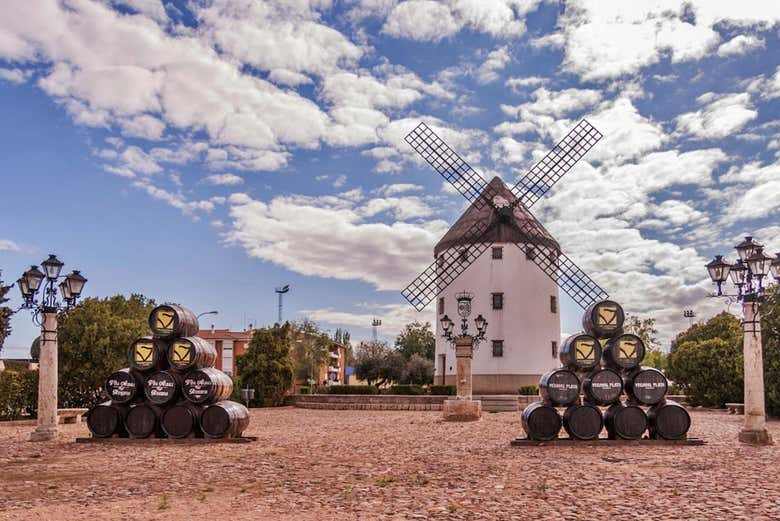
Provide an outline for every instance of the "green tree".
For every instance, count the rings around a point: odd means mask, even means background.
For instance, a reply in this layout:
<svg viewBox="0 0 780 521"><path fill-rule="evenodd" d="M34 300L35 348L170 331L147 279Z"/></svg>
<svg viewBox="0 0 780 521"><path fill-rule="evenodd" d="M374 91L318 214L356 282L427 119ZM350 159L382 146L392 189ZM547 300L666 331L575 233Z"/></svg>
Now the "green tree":
<svg viewBox="0 0 780 521"><path fill-rule="evenodd" d="M92 405L104 395L103 387L105 380L110 373L128 365L128 351L133 341L142 336L149 334L148 317L155 305L154 301L141 295L134 294L127 298L121 295L101 299L95 298L86 298L73 308L61 313L58 318L59 368L59 399L61 407L86 407Z"/></svg>
<svg viewBox="0 0 780 521"><path fill-rule="evenodd" d="M354 365L356 375L358 379L364 380L370 385L382 386L386 384L399 381L403 374L406 364L406 360L398 350L392 349L384 342L361 342L356 351Z"/></svg>
<svg viewBox="0 0 780 521"><path fill-rule="evenodd" d="M2 353L3 346L5 338L11 333L10 324L10 318L13 313L12 309L6 306L1 305L9 301L6 295L12 287L12 285L3 285L1 278L2 272L0 269L0 353Z"/></svg>
<svg viewBox="0 0 780 521"><path fill-rule="evenodd" d="M668 360L667 376L680 386L693 403L709 406L720 406L728 402L741 402L743 397L743 360L741 340L742 332L740 320L728 313L723 312L704 323L696 324L678 335L672 343L672 347Z"/></svg>
<svg viewBox="0 0 780 521"><path fill-rule="evenodd" d="M767 414L776 417L780 417L780 293L775 286L767 292L766 299L761 308L762 343L765 385L765 401Z"/></svg>
<svg viewBox="0 0 780 521"><path fill-rule="evenodd" d="M405 364L400 380L400 384L424 385L433 383L433 378L434 366L433 361L422 357L415 352Z"/></svg>
<svg viewBox="0 0 780 521"><path fill-rule="evenodd" d="M294 340L292 350L295 376L300 380L320 384L317 380L322 365L328 361L331 343L330 337L319 329L317 324L307 319L291 324Z"/></svg>
<svg viewBox="0 0 780 521"><path fill-rule="evenodd" d="M354 352L349 331L345 330L341 328L337 328L333 338L335 342L345 347L345 356L347 365L352 365L354 358Z"/></svg>
<svg viewBox="0 0 780 521"><path fill-rule="evenodd" d="M430 322L423 323L416 321L407 324L395 340L395 347L403 355L405 359L410 360L412 355L416 354L425 359L433 360L435 355L435 337Z"/></svg>
<svg viewBox="0 0 780 521"><path fill-rule="evenodd" d="M255 388L255 397L249 404L269 407L282 405L286 393L292 385L293 377L293 365L290 355L291 325L286 323L282 326L276 325L270 328L256 330L245 353L237 357L236 363L239 385L244 388Z"/></svg>
<svg viewBox="0 0 780 521"><path fill-rule="evenodd" d="M657 338L658 331L655 326L656 320L653 318L647 318L643 319L633 315L628 315L624 323L624 332L636 335L641 338L646 347L646 351L643 365L654 367L661 370L665 370L667 366L667 354L660 349L660 345Z"/></svg>

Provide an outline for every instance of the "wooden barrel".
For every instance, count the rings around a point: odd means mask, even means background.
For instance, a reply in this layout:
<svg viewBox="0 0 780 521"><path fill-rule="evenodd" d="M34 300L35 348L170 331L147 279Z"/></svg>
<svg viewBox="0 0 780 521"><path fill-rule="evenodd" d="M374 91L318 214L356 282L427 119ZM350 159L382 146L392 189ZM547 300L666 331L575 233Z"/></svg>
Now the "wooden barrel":
<svg viewBox="0 0 780 521"><path fill-rule="evenodd" d="M209 342L202 338L195 336L177 338L172 342L168 351L168 358L172 370L184 372L191 370L212 367L216 361L217 355L215 348Z"/></svg>
<svg viewBox="0 0 780 521"><path fill-rule="evenodd" d="M110 401L106 401L92 407L87 413L87 425L93 437L104 438L115 436L126 437L127 433L124 427L124 419L129 411L127 406L114 404Z"/></svg>
<svg viewBox="0 0 780 521"><path fill-rule="evenodd" d="M196 335L199 330L199 324L196 315L190 310L182 306L171 304L166 304L154 308L150 314L148 322L151 330L156 337L163 338L167 338L184 337Z"/></svg>
<svg viewBox="0 0 780 521"><path fill-rule="evenodd" d="M596 338L591 335L585 334L577 334L571 336L566 339L559 352L559 359L564 366L572 370L579 371L587 371L596 367L600 364L602 353L601 343Z"/></svg>
<svg viewBox="0 0 780 521"><path fill-rule="evenodd" d="M143 393L144 381L143 376L135 370L128 368L124 368L113 373L106 379L105 388L108 396L114 404L128 404L143 399L144 391Z"/></svg>
<svg viewBox="0 0 780 521"><path fill-rule="evenodd" d="M522 426L528 438L533 440L546 441L552 440L557 438L562 424L561 418L557 410L553 407L542 402L533 402L524 409L521 415Z"/></svg>
<svg viewBox="0 0 780 521"><path fill-rule="evenodd" d="M181 385L181 376L170 371L158 371L148 376L145 383L145 393L148 400L156 405L163 405L171 403L179 397Z"/></svg>
<svg viewBox="0 0 780 521"><path fill-rule="evenodd" d="M639 406L619 403L615 403L607 409L604 415L604 422L610 439L614 439L618 438L631 440L640 439L647 428L647 417L644 411Z"/></svg>
<svg viewBox="0 0 780 521"><path fill-rule="evenodd" d="M161 419L164 409L155 405L148 403L141 403L131 406L125 419L125 427L128 433L131 438L147 438L153 435L156 437L165 437L165 433L161 428Z"/></svg>
<svg viewBox="0 0 780 521"><path fill-rule="evenodd" d="M567 369L555 369L543 375L542 376L539 383L540 395L548 404L564 406L570 405L578 401L580 393L580 383L579 379L575 373Z"/></svg>
<svg viewBox="0 0 780 521"><path fill-rule="evenodd" d="M685 439L691 424L690 416L686 409L677 402L670 400L666 400L649 408L647 415L649 424L649 433L652 438L674 440Z"/></svg>
<svg viewBox="0 0 780 521"><path fill-rule="evenodd" d="M609 340L608 340L604 348L604 359L608 364L617 369L630 370L639 367L645 355L645 346L642 340L638 336L631 334L622 334Z"/></svg>
<svg viewBox="0 0 780 521"><path fill-rule="evenodd" d="M185 398L192 403L200 404L211 403L229 399L233 391L233 383L231 377L219 370L214 368L204 368L195 370L187 373L183 380L182 387L182 391Z"/></svg>
<svg viewBox="0 0 780 521"><path fill-rule="evenodd" d="M589 306L584 313L582 323L584 331L593 336L600 338L611 338L621 333L625 318L624 312L621 306L616 302L609 300L604 300L593 303Z"/></svg>
<svg viewBox="0 0 780 521"><path fill-rule="evenodd" d="M199 426L199 421L202 411L202 407L187 401L182 401L166 409L162 415L161 424L163 431L171 438L182 438L202 436Z"/></svg>
<svg viewBox="0 0 780 521"><path fill-rule="evenodd" d="M668 382L664 374L657 369L650 367L641 367L632 371L626 376L625 381L626 392L632 400L640 404L647 405L654 405L660 403L665 397L668 387Z"/></svg>
<svg viewBox="0 0 780 521"><path fill-rule="evenodd" d="M239 403L231 401L222 401L206 407L201 414L200 423L203 432L206 437L213 438L240 437L244 430L248 427L250 419L248 409L243 405Z"/></svg>
<svg viewBox="0 0 780 521"><path fill-rule="evenodd" d="M583 381L583 391L588 402L597 405L609 405L618 401L623 391L623 380L620 374L615 370L608 368L599 368L589 374Z"/></svg>
<svg viewBox="0 0 780 521"><path fill-rule="evenodd" d="M167 356L169 343L161 339L156 339L149 336L145 336L134 341L129 350L128 357L131 367L139 371L147 373L158 370L165 370L168 366Z"/></svg>
<svg viewBox="0 0 780 521"><path fill-rule="evenodd" d="M563 416L563 427L572 439L587 440L597 439L603 427L603 418L600 409L594 405L586 404L581 405L576 404L567 408Z"/></svg>

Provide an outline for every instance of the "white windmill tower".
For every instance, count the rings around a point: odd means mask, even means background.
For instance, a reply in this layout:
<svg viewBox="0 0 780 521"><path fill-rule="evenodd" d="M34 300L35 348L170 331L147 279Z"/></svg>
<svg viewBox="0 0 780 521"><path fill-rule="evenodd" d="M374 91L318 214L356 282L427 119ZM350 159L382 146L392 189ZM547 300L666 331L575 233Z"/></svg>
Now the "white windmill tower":
<svg viewBox="0 0 780 521"><path fill-rule="evenodd" d="M511 189L497 176L488 183L422 122L406 137L406 141L448 181L472 203L434 248L435 261L402 292L418 311L437 298L437 332L434 382L438 384L455 384L455 354L442 333L449 314L455 316L456 294L466 290L474 293L473 313L482 315L489 324L485 344L475 351L472 366L474 394L516 394L520 386L537 384L541 374L558 365L557 351L560 334L558 291L559 287L583 308L607 297L606 293L562 252L558 243L528 209L545 193L601 138L601 134L584 119Z"/></svg>

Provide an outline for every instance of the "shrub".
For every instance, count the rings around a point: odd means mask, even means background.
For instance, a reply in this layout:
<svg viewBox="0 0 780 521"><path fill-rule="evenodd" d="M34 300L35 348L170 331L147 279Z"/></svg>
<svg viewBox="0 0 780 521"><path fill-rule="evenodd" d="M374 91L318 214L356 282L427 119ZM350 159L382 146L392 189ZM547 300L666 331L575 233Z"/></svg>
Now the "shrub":
<svg viewBox="0 0 780 521"><path fill-rule="evenodd" d="M311 387L309 386L303 386L303 384L300 388L300 394L309 394L311 390Z"/></svg>
<svg viewBox="0 0 780 521"><path fill-rule="evenodd" d="M456 395L456 385L430 385L428 388L430 395L441 395L452 396Z"/></svg>
<svg viewBox="0 0 780 521"><path fill-rule="evenodd" d="M363 394L370 395L379 394L379 390L376 386L370 385L334 385L326 387L328 394Z"/></svg>
<svg viewBox="0 0 780 521"><path fill-rule="evenodd" d="M676 345L670 356L669 376L679 385L687 396L691 405L699 405L720 407L729 402L741 403L743 399L743 356L740 344L723 340L718 337L709 340L695 341L687 341Z"/></svg>
<svg viewBox="0 0 780 521"><path fill-rule="evenodd" d="M529 386L521 386L517 392L521 395L539 395L539 388L536 386L531 385Z"/></svg>
<svg viewBox="0 0 780 521"><path fill-rule="evenodd" d="M398 395L421 395L426 394L425 390L422 386L409 384L402 385L395 385L390 387L387 394Z"/></svg>
<svg viewBox="0 0 780 521"><path fill-rule="evenodd" d="M37 412L38 382L38 371L9 371L7 370L0 373L0 418L11 420L17 419L25 414L35 417Z"/></svg>

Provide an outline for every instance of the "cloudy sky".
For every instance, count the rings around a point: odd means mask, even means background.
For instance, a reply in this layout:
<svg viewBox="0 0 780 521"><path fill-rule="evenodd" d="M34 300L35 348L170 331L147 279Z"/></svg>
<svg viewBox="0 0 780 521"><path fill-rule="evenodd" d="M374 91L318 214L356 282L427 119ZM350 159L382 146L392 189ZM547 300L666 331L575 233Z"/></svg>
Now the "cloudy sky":
<svg viewBox="0 0 780 521"><path fill-rule="evenodd" d="M704 319L725 306L705 296L711 289L703 266L715 252L727 252L748 231L780 251L780 44L780 3L757 0L676 2L469 0L197 0L38 0L4 0L0 20L0 173L3 215L0 221L0 267L8 281L51 251L87 275L90 296L135 292L184 304L197 311L220 310L203 323L235 329L276 320L274 287L290 282L286 317L311 317L330 329L346 325L357 339L369 336L372 317L382 318L387 336L413 318L432 319L430 310L417 315L398 291L432 260L432 247L464 208L463 201L402 140L420 120L429 124L483 175L515 182L583 116L606 136L533 210L571 257L631 313L657 318L665 339L687 324L682 309L693 309ZM28 315L18 315L4 356L23 356L35 332ZM563 331L574 332L580 312L573 303L563 303Z"/></svg>

